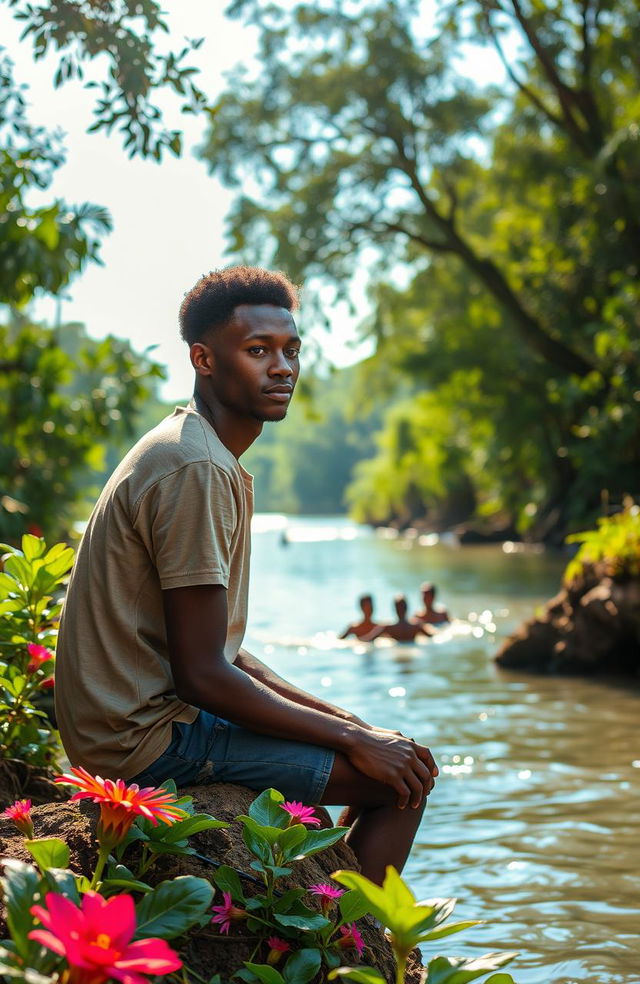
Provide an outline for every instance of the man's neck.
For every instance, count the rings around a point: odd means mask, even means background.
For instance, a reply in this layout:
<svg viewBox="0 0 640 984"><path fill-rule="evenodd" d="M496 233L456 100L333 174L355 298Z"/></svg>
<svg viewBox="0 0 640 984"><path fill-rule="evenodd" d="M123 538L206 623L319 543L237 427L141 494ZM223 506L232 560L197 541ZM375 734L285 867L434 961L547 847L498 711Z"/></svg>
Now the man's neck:
<svg viewBox="0 0 640 984"><path fill-rule="evenodd" d="M231 415L219 404L205 397L195 389L190 404L200 415L204 417L216 432L222 444L238 459L255 441L262 431L263 423L257 420L239 420Z"/></svg>

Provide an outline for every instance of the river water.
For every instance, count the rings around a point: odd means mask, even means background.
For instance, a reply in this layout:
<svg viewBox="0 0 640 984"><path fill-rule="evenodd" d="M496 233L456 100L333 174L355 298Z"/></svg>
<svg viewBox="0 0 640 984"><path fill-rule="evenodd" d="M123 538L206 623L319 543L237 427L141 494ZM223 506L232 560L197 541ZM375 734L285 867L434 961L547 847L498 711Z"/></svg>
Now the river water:
<svg viewBox="0 0 640 984"><path fill-rule="evenodd" d="M498 670L491 661L501 638L557 591L564 562L556 556L493 546L459 548L431 537L384 537L342 519L288 518L262 514L254 518L250 619L246 645L288 679L382 726L398 728L430 747L442 769L404 874L418 897L457 897L456 918L485 920L485 924L422 949L425 959L436 954L475 956L490 950L517 950L521 954L509 968L518 984L640 984L640 743L638 739L640 689L605 681L537 677ZM407 593L412 611L419 605L419 584L426 579L438 584L438 598L457 619L428 643L401 646L380 640L374 645L338 641L335 634L357 617L356 598L363 593L374 594L377 618L391 621L393 595Z"/></svg>

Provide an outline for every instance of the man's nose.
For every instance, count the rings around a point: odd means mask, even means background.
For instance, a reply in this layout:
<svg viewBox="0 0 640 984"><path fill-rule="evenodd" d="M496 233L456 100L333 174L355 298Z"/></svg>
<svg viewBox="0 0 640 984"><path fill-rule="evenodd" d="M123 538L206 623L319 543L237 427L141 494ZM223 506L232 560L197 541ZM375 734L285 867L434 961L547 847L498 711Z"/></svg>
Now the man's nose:
<svg viewBox="0 0 640 984"><path fill-rule="evenodd" d="M289 360L288 361L283 353L279 353L274 359L269 368L269 374L284 377L288 377L293 374L293 370Z"/></svg>

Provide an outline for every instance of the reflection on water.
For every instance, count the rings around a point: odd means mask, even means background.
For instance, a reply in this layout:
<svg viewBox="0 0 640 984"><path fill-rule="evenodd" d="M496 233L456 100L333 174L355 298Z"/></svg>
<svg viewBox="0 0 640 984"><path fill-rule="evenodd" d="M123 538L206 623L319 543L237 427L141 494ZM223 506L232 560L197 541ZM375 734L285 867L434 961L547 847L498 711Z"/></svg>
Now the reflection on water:
<svg viewBox="0 0 640 984"><path fill-rule="evenodd" d="M456 917L485 919L485 924L424 951L474 955L493 949L518 949L521 954L511 971L519 984L640 984L639 833L640 744L638 738L639 691L610 682L523 676L495 669L491 659L501 638L556 590L563 564L557 557L494 547L466 547L374 535L343 520L281 520L279 525L265 519L254 532L248 646L296 683L381 725L397 727L433 748L442 770L405 872L418 896L457 896ZM407 594L413 610L419 606L419 584L427 578L438 585L440 599L458 619L431 641L402 646L381 639L374 646L338 641L334 635L354 618L357 595L373 593L378 619L392 619L391 599L398 591ZM288 545L279 540L286 529Z"/></svg>

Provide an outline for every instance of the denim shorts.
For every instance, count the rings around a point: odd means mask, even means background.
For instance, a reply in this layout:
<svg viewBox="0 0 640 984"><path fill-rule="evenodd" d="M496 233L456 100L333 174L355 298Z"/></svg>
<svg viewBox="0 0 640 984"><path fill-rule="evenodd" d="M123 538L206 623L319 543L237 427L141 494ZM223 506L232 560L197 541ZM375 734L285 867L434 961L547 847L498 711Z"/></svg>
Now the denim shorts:
<svg viewBox="0 0 640 984"><path fill-rule="evenodd" d="M272 787L278 790L288 799L310 804L319 803L332 770L335 754L333 750L310 744L258 734L201 710L193 723L173 722L172 738L166 750L155 762L130 780L142 786L156 786L168 779L173 779L178 787L227 782L246 786L259 791Z"/></svg>

